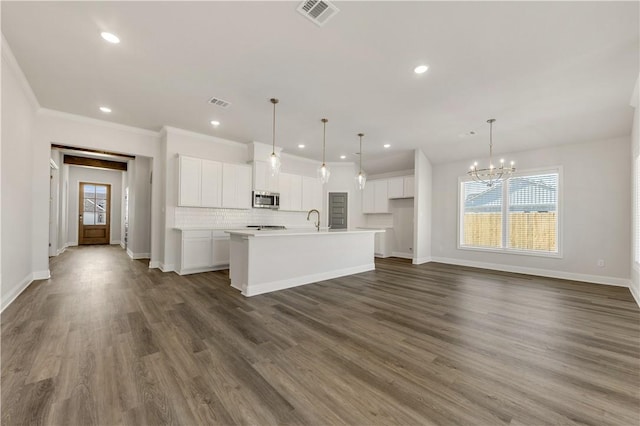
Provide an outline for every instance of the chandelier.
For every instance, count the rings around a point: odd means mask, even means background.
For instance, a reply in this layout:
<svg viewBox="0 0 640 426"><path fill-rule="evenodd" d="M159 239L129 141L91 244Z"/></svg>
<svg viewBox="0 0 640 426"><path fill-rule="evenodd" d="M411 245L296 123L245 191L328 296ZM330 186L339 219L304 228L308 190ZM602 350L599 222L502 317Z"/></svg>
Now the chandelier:
<svg viewBox="0 0 640 426"><path fill-rule="evenodd" d="M470 166L470 169L467 173L474 181L482 183L489 187L493 186L500 181L508 179L515 171L514 161L510 161L510 166L506 168L504 159L500 159L500 166L496 168L493 162L492 126L496 119L490 119L486 121L490 126L489 162L489 167L480 169L477 168L478 164L477 162Z"/></svg>

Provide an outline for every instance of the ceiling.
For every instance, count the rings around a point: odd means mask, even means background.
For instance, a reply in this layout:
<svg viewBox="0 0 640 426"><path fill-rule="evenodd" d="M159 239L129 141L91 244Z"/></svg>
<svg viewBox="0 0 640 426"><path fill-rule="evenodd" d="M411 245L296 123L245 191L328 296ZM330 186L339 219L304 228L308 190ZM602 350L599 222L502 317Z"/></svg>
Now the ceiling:
<svg viewBox="0 0 640 426"><path fill-rule="evenodd" d="M272 142L272 96L281 99L277 107L277 144L289 153L320 160L323 130L320 118L327 117L327 161L357 160L358 132L364 132L364 169L373 174L413 167L412 149L421 148L434 163L486 156L488 149L488 118L495 118L494 143L497 154L567 143L575 143L630 135L633 112L628 102L639 72L639 2L334 2L341 11L321 28L296 12L296 2L1 2L2 31L43 107L153 130L167 125L242 142ZM98 34L107 30L120 36L121 44L107 44ZM232 103L226 110L206 103L213 95ZM429 64L429 70L420 76L412 71L419 64ZM110 115L98 111L101 104L112 108ZM211 119L222 122L216 129L209 124Z"/></svg>

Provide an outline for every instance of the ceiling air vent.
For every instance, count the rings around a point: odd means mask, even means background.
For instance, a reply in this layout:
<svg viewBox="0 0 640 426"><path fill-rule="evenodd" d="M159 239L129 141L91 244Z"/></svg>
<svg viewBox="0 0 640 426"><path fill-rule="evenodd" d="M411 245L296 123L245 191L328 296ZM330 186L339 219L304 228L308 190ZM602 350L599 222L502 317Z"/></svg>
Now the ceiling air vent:
<svg viewBox="0 0 640 426"><path fill-rule="evenodd" d="M230 102L226 101L216 97L213 97L207 101L211 104L224 108L228 108L230 106Z"/></svg>
<svg viewBox="0 0 640 426"><path fill-rule="evenodd" d="M301 14L309 19L319 26L323 26L329 19L339 12L338 8L327 0L306 0L299 5L297 9Z"/></svg>

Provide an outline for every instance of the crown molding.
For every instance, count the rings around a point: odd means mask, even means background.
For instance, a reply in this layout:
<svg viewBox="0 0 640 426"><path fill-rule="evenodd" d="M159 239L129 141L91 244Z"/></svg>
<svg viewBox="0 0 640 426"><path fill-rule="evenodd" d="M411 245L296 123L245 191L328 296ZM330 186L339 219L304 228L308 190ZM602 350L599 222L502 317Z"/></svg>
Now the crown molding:
<svg viewBox="0 0 640 426"><path fill-rule="evenodd" d="M192 131L182 129L170 126L163 126L159 133L160 136L164 134L168 135L171 134L186 136L206 140L212 142L235 146L241 146L246 148L247 144L218 137L204 134Z"/></svg>
<svg viewBox="0 0 640 426"><path fill-rule="evenodd" d="M4 35L2 33L1 50L2 58L13 72L18 80L20 86L27 97L34 110L37 111L40 107L39 102L33 90L15 57Z"/></svg>
<svg viewBox="0 0 640 426"><path fill-rule="evenodd" d="M41 108L36 112L41 116L45 116L64 119L98 126L111 128L131 133L138 134L155 138L159 138L160 133L155 131L140 128L108 121L92 118L85 116L45 108Z"/></svg>

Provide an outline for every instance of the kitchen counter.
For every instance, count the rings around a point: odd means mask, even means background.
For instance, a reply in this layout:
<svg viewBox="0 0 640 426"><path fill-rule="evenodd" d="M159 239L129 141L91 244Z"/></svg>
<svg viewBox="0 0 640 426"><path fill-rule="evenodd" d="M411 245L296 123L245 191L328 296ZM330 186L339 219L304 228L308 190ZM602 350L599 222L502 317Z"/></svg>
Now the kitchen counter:
<svg viewBox="0 0 640 426"><path fill-rule="evenodd" d="M244 230L231 229L225 230L226 233L250 237L270 237L293 236L305 236L309 235L320 236L324 236L336 234L349 234L370 233L385 232L384 229L361 228L349 229L331 229L321 228L319 231L314 228L310 229L296 229L274 230L256 230L242 229Z"/></svg>
<svg viewBox="0 0 640 426"><path fill-rule="evenodd" d="M344 276L375 270L374 255L374 235L385 231L381 229L358 229L336 230L294 229L292 230L230 230L224 231L230 235L230 272L231 286L241 291L244 296L252 296Z"/></svg>

